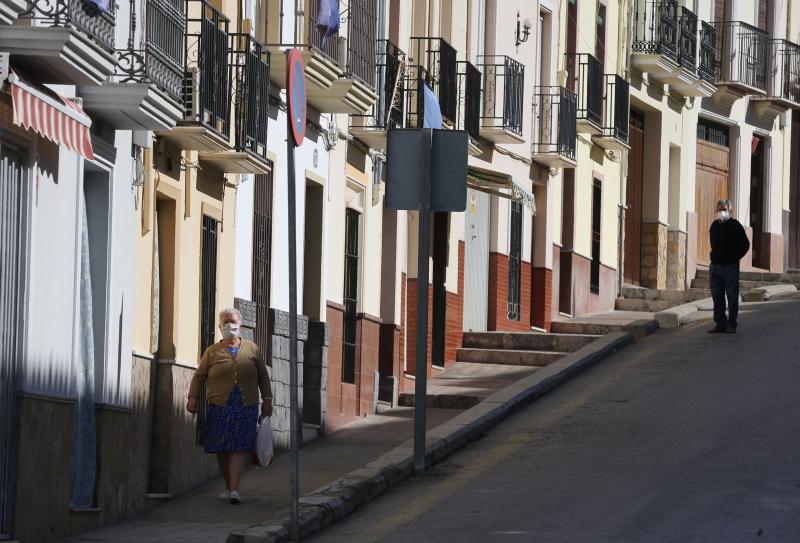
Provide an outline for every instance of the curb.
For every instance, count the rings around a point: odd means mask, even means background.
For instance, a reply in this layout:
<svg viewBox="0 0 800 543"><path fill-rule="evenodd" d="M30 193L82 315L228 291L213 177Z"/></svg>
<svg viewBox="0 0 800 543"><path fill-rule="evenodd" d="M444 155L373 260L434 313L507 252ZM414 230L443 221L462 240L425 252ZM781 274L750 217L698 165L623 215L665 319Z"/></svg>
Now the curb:
<svg viewBox="0 0 800 543"><path fill-rule="evenodd" d="M604 336L527 377L492 394L478 404L426 433L426 465L430 466L448 456L471 441L478 439L486 430L514 412L563 383L580 372L633 342L635 337L641 338L659 328L656 321L637 321L627 326L630 331L615 332ZM377 497L413 474L413 441L408 441L360 469L356 470L300 499L300 536L304 538L349 515L363 504ZM289 541L290 516L286 513L272 521L231 533L226 540L227 543L275 543Z"/></svg>
<svg viewBox="0 0 800 543"><path fill-rule="evenodd" d="M696 312L706 310L708 310L704 308L713 307L713 298L705 298L697 301L684 304L657 312L654 316L660 326L666 328L673 328L678 327L684 324L689 320L689 316Z"/></svg>
<svg viewBox="0 0 800 543"><path fill-rule="evenodd" d="M780 285L773 285L756 288L744 294L743 298L745 302L755 302L766 301L777 295L793 293L797 291L797 288L792 284L782 284Z"/></svg>

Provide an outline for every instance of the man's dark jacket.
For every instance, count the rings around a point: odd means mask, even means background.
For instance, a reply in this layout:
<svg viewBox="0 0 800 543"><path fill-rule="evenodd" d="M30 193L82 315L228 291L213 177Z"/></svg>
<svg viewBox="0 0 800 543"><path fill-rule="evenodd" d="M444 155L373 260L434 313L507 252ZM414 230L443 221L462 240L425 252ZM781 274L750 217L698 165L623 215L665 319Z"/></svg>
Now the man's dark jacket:
<svg viewBox="0 0 800 543"><path fill-rule="evenodd" d="M711 260L711 264L718 265L725 265L738 264L741 259L746 255L750 247L750 243L743 227L737 220L730 218L724 222L715 219L710 228Z"/></svg>

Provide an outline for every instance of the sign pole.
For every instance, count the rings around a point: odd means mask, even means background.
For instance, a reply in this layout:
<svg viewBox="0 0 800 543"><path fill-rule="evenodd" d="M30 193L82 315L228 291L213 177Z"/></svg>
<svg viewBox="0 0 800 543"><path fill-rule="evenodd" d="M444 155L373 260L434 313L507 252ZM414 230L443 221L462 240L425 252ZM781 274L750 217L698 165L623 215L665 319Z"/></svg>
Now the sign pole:
<svg viewBox="0 0 800 543"><path fill-rule="evenodd" d="M299 523L299 450L301 429L299 415L298 386L297 319L297 275L296 244L296 190L295 167L295 147L301 145L304 137L306 118L306 101L304 82L304 69L302 59L297 49L291 49L286 51L287 59L287 167L289 262L289 349L290 391L290 475L291 497L291 516L290 537L293 542L300 542Z"/></svg>
<svg viewBox="0 0 800 543"><path fill-rule="evenodd" d="M426 449L427 370L428 293L430 242L430 216L431 186L430 173L433 130L424 129L420 135L421 153L419 183L419 205L417 282L415 368L414 437L414 467L417 472L423 472L426 467L425 453Z"/></svg>

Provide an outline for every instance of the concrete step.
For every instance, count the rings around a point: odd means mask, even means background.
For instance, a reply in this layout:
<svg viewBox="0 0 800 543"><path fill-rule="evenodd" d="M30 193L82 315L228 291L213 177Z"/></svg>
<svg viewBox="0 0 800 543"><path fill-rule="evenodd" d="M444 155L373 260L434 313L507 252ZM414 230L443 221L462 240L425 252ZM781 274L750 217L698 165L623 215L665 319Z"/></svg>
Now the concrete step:
<svg viewBox="0 0 800 543"><path fill-rule="evenodd" d="M795 284L793 283L787 283L763 281L759 281L745 280L740 278L740 282L739 283L741 292L746 292L758 288L772 285L787 284ZM708 277L703 278L695 278L692 282L692 289L710 289L710 281ZM800 286L800 281L795 285L796 286Z"/></svg>
<svg viewBox="0 0 800 543"><path fill-rule="evenodd" d="M615 304L615 309L620 311L648 312L653 313L673 307L681 303L664 300L650 299L639 299L617 298Z"/></svg>
<svg viewBox="0 0 800 543"><path fill-rule="evenodd" d="M621 331L624 326L617 324L593 323L567 321L555 321L551 323L551 332L559 334L591 335L596 336L600 336L611 333Z"/></svg>
<svg viewBox="0 0 800 543"><path fill-rule="evenodd" d="M749 281L762 282L766 284L792 283L796 283L800 282L800 278L797 272L791 271L787 273L757 272L740 272L740 280L745 281ZM706 279L710 276L708 270L701 269L696 272L696 278L701 279Z"/></svg>
<svg viewBox="0 0 800 543"><path fill-rule="evenodd" d="M463 347L473 349L496 349L565 352L573 352L594 341L598 336L589 335L532 333L518 332L513 333L505 332L465 332L463 338Z"/></svg>
<svg viewBox="0 0 800 543"><path fill-rule="evenodd" d="M457 350L456 361L465 362L489 364L497 364L540 367L550 364L564 357L566 353L546 351L525 350L487 349L465 348L461 348Z"/></svg>
<svg viewBox="0 0 800 543"><path fill-rule="evenodd" d="M634 300L661 300L673 302L677 304L681 304L705 298L711 295L709 290L700 288L699 289L673 290L662 290L648 289L640 287L624 287L622 290L622 298Z"/></svg>
<svg viewBox="0 0 800 543"><path fill-rule="evenodd" d="M466 394L428 394L426 404L427 408L466 410L478 404L483 398L482 396ZM408 393L401 393L398 398L398 405L401 407L414 407L415 403L415 395L412 391Z"/></svg>

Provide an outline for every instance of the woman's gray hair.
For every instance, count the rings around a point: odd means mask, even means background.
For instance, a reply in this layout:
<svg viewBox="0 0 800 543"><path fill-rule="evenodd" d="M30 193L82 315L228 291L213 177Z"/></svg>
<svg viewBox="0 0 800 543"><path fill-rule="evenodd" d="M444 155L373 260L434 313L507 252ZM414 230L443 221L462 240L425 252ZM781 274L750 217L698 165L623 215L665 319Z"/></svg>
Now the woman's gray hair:
<svg viewBox="0 0 800 543"><path fill-rule="evenodd" d="M731 211L732 207L732 202L728 199L721 199L717 201L716 208L714 209L719 209L720 206L724 206L725 210Z"/></svg>
<svg viewBox="0 0 800 543"><path fill-rule="evenodd" d="M232 307L228 307L219 312L218 317L219 322L222 322L223 318L227 315L235 315L238 319L240 323L242 320L242 316L239 310Z"/></svg>

